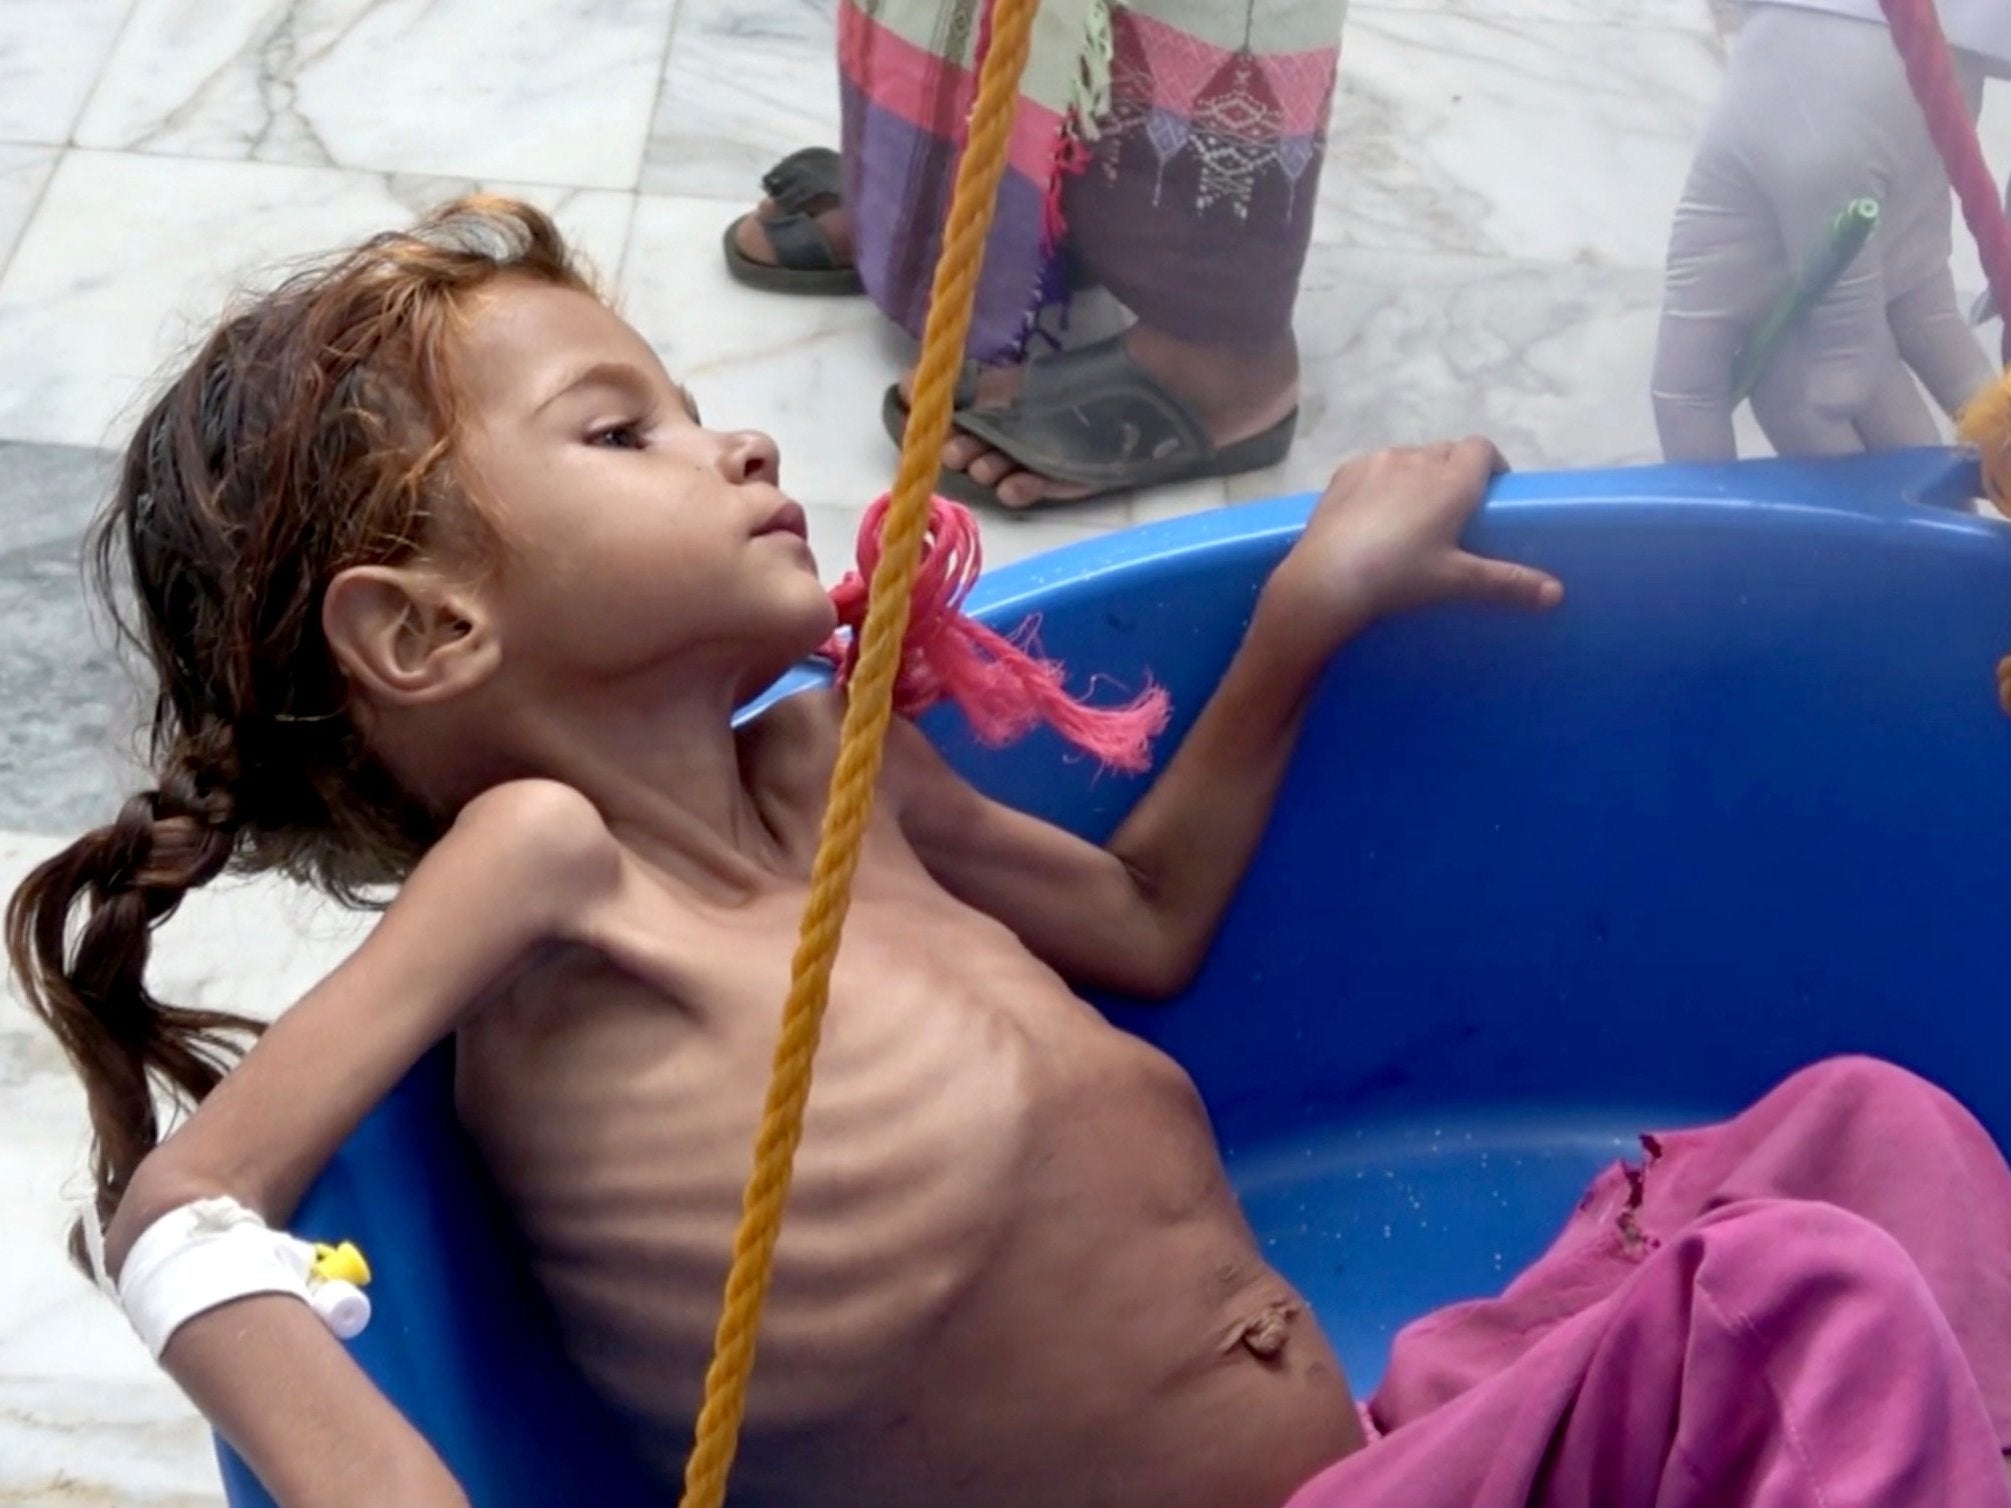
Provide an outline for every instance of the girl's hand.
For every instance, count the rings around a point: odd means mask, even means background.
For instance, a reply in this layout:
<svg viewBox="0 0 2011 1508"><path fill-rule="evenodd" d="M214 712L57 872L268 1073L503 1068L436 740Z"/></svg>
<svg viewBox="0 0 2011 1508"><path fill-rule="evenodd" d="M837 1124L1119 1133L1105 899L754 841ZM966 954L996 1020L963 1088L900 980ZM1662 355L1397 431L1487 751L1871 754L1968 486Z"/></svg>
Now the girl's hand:
<svg viewBox="0 0 2011 1508"><path fill-rule="evenodd" d="M1453 600L1484 601L1533 610L1548 609L1561 600L1563 588L1556 578L1534 568L1480 557L1462 549L1459 540L1494 477L1508 468L1491 441L1473 438L1429 446L1386 450L1351 460L1339 469L1319 501L1298 543L1277 569L1265 594L1270 613L1323 658L1355 631L1380 616Z"/></svg>

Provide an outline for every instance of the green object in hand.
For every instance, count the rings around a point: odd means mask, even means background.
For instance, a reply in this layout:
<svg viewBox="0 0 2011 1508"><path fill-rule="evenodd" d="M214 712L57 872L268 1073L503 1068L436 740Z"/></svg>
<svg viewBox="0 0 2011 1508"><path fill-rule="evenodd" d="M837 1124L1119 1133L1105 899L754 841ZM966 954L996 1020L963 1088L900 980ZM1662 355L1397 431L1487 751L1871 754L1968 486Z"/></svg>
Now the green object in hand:
<svg viewBox="0 0 2011 1508"><path fill-rule="evenodd" d="M1834 219L1826 240L1805 268L1795 287L1781 297L1744 346L1735 367L1732 400L1734 406L1748 399L1778 351L1781 340L1831 288L1863 248L1876 227L1881 213L1878 200L1860 197L1850 202Z"/></svg>

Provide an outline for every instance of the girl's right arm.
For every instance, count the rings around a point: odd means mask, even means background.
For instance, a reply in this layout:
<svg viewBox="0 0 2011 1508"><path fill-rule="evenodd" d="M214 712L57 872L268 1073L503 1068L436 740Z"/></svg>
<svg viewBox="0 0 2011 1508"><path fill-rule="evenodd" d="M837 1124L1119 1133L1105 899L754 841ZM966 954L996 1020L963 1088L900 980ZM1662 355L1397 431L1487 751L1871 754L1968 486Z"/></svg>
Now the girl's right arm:
<svg viewBox="0 0 2011 1508"><path fill-rule="evenodd" d="M137 1168L107 1232L107 1262L115 1276L136 1239L159 1217L196 1199L227 1194L279 1227L343 1140L423 1054L548 949L586 940L624 873L621 850L585 797L552 782L527 781L496 788L471 803L407 881L383 919L353 956L277 1021L189 1119ZM425 1442L380 1394L313 1312L296 1300L266 1296L237 1300L193 1318L174 1334L161 1362L283 1504L461 1504L465 1499Z"/></svg>

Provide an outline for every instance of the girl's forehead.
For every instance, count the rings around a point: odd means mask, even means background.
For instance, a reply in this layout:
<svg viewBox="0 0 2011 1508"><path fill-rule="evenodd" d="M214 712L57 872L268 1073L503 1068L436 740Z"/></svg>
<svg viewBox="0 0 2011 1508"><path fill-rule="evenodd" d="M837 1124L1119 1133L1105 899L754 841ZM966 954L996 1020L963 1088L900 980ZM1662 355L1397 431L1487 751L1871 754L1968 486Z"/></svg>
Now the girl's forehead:
<svg viewBox="0 0 2011 1508"><path fill-rule="evenodd" d="M647 342L600 299L579 290L506 277L475 295L460 341L470 397L483 406L520 404L546 388L553 375L592 361L628 362L652 370L658 362Z"/></svg>

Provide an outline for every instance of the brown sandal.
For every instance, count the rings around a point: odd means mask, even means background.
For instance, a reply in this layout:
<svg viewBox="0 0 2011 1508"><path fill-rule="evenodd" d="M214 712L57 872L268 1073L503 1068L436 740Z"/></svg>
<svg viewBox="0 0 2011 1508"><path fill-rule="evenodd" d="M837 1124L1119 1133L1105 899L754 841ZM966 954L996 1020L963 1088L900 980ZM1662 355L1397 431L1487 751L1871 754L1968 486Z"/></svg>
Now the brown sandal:
<svg viewBox="0 0 2011 1508"><path fill-rule="evenodd" d="M1192 409L1131 360L1120 336L1029 362L1017 396L1007 405L975 407L968 372L958 394L954 426L1011 459L1017 467L1057 482L1089 488L1084 497L1053 500L1042 507L1064 507L1096 497L1197 478L1225 477L1277 464L1290 451L1298 417L1297 409L1262 434L1217 447ZM995 490L962 472L946 469L938 476L937 491L960 502L998 504ZM907 405L897 384L889 388L883 402L883 423L898 445L906 425Z"/></svg>
<svg viewBox="0 0 2011 1508"><path fill-rule="evenodd" d="M842 206L842 175L840 154L827 148L805 148L781 160L762 178L763 189L779 208L780 214L757 216L778 260L772 264L751 259L739 246L735 236L746 215L728 225L722 242L727 270L736 281L764 291L829 296L858 294L864 290L856 267L840 261L830 240L815 217Z"/></svg>

